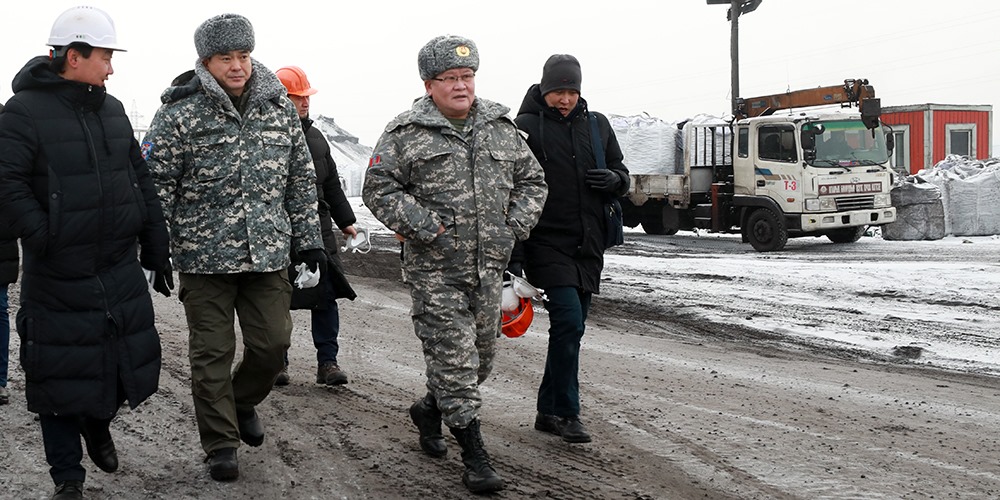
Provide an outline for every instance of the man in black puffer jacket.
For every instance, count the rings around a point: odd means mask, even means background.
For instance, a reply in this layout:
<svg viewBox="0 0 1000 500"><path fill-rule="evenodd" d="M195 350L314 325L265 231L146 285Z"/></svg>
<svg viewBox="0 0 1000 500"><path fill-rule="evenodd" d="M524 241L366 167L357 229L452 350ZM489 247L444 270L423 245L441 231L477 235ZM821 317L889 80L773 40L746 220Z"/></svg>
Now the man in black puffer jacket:
<svg viewBox="0 0 1000 500"><path fill-rule="evenodd" d="M629 186L629 177L618 142L607 118L601 114L588 110L586 101L580 95L581 69L576 57L557 53L546 61L540 83L531 86L524 98L515 121L520 129L528 133L528 145L542 166L549 192L541 217L528 239L517 247L511 259L511 271L518 275L522 267L527 279L534 285L544 289L549 300L545 303L550 322L547 358L538 394L535 429L561 436L565 441L577 443L592 441L579 418L580 411L578 374L580 348L592 295L598 293L605 249L606 219L604 207L609 200L625 193ZM594 153L589 115L596 117L606 168L599 168Z"/></svg>
<svg viewBox="0 0 1000 500"><path fill-rule="evenodd" d="M348 383L348 376L339 366L339 310L336 300L340 298L355 299L356 294L345 277L338 254L339 239L332 229L335 222L344 237L352 237L357 235L355 215L340 184L337 167L332 157L329 143L320 131L312 126L313 122L309 117L310 97L318 91L310 84L304 71L296 66L287 66L277 70L276 74L286 88L299 116L316 172L318 207L323 243L330 258L326 269L321 273L319 286L305 289L293 289L292 308L311 308L311 330L317 353L317 383L327 385L342 385ZM275 381L275 385L285 385L289 384L288 360L286 352L285 368ZM292 258L293 265L301 261L296 254ZM300 295L311 299L298 300Z"/></svg>
<svg viewBox="0 0 1000 500"><path fill-rule="evenodd" d="M13 79L13 94L0 118L0 222L10 226L13 236L21 240L24 256L17 326L28 411L39 414L45 453L56 488L55 498L81 498L85 471L81 465L83 436L89 456L105 472L115 472L119 464L108 426L125 400L133 409L157 390L162 351L154 324L154 311L143 267L157 274L155 289L168 296L171 284L167 230L157 194L122 103L106 93L104 82L113 71L110 60L117 46L114 24L105 12L91 7L75 7L63 13L54 23L48 43L54 48L50 56L33 57Z"/></svg>

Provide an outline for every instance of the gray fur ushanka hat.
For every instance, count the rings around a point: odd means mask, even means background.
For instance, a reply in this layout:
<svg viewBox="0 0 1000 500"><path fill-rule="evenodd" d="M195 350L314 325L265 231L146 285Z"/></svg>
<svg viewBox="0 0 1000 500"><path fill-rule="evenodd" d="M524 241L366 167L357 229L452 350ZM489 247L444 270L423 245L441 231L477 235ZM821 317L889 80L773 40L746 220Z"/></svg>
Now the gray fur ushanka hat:
<svg viewBox="0 0 1000 500"><path fill-rule="evenodd" d="M248 19L238 14L221 14L204 21L196 30L194 36L195 45L199 58L207 58L220 53L224 54L234 50L242 50L253 51L255 44L254 30Z"/></svg>
<svg viewBox="0 0 1000 500"><path fill-rule="evenodd" d="M429 80L449 69L466 67L471 68L474 72L478 70L479 64L479 55L475 43L468 38L452 35L443 35L434 38L421 48L418 54L418 67L421 79L425 81Z"/></svg>

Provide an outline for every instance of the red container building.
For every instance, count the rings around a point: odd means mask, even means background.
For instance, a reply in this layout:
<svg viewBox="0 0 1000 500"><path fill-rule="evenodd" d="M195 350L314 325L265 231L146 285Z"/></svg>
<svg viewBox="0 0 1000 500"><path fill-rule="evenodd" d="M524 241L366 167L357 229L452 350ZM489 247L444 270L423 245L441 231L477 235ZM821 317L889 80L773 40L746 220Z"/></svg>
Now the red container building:
<svg viewBox="0 0 1000 500"><path fill-rule="evenodd" d="M990 143L991 137L992 105L919 104L919 105L891 106L882 108L882 122L892 127L895 141L892 164L896 170L912 175L922 169L931 167L951 153L978 159L991 159Z"/></svg>

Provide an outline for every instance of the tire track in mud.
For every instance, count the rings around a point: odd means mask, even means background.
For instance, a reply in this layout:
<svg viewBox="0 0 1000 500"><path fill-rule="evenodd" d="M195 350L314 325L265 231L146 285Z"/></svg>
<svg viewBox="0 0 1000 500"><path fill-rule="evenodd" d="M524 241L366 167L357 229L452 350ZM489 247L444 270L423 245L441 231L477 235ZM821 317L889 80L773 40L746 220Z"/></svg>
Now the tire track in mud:
<svg viewBox="0 0 1000 500"><path fill-rule="evenodd" d="M512 495L564 499L600 499L612 497L627 498L641 498L633 491L622 491L620 487L621 479L629 472L620 466L620 462L604 457L601 448L591 445L574 445L562 442L561 438L546 435L530 442L524 440L512 448L520 449L520 455L508 458L507 454L493 456L498 470L514 472L508 488ZM524 455L531 455L531 461L540 460L548 462L551 466L545 470L522 467L526 461Z"/></svg>
<svg viewBox="0 0 1000 500"><path fill-rule="evenodd" d="M273 397L278 419L307 423L318 418L325 420L323 426L330 431L321 435L305 427L299 431L313 434L316 441L308 445L335 450L343 455L345 465L351 468L356 476L352 479L367 498L401 497L466 498L461 480L462 464L457 458L457 446L452 440L449 444L449 456L444 459L435 459L425 456L419 449L417 432L410 421L407 411L411 394L399 388L387 385L353 382L345 386L331 388L316 386L305 388L297 387L282 397ZM309 450L297 450L288 445L284 453L291 459Z"/></svg>
<svg viewBox="0 0 1000 500"><path fill-rule="evenodd" d="M369 498L380 498L380 493L388 496L448 498L467 498L468 494L461 482L462 466L459 446L444 428L449 450L447 458L436 459L425 456L418 446L418 434L409 419L407 409L411 395L400 390L396 401L388 405L382 399L392 399L392 395L382 393L384 386L373 392L370 386L353 390L311 388L288 393L296 403L335 397L337 410L330 410L329 420L324 426L329 432L313 434L316 440L308 445L338 450L349 460L361 463L353 465L361 475L355 482L367 485L364 490ZM566 445L555 437L547 436L503 446L504 440L496 437L507 435L509 429L494 427L483 432L497 471L507 481L508 489L495 495L500 498L527 496L535 497L596 499L612 497L641 498L641 494L620 490L619 484L627 472L618 461L603 457L599 450ZM314 402L295 409L284 408L289 404L274 397L272 420L306 423L311 419L302 416L321 412ZM290 467L296 467L306 451L279 437L279 450L282 460ZM559 473L524 466L538 461L553 464ZM402 404L398 398L406 398Z"/></svg>

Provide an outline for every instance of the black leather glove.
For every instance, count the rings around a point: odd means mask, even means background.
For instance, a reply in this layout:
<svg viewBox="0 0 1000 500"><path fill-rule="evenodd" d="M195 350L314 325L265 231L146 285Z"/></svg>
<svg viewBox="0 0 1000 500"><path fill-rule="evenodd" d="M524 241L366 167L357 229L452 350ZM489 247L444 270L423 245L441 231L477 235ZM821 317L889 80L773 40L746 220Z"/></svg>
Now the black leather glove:
<svg viewBox="0 0 1000 500"><path fill-rule="evenodd" d="M314 272L321 269L325 274L327 267L328 257L325 249L309 249L298 253L304 263L308 266L310 270Z"/></svg>
<svg viewBox="0 0 1000 500"><path fill-rule="evenodd" d="M619 186L621 182L621 178L615 173L608 169L595 168L587 170L585 180L585 184L589 187L593 189L605 192L614 192Z"/></svg>
<svg viewBox="0 0 1000 500"><path fill-rule="evenodd" d="M153 290L169 298L174 287L172 266L169 261L168 261L163 269L156 270L153 285Z"/></svg>

